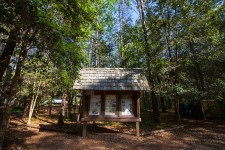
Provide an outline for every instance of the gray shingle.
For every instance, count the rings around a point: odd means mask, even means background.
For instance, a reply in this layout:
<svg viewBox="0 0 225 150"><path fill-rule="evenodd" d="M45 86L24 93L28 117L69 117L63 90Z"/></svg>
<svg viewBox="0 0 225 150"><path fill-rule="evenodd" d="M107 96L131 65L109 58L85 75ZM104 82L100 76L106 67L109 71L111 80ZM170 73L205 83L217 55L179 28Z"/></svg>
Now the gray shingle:
<svg viewBox="0 0 225 150"><path fill-rule="evenodd" d="M149 86L146 78L142 69L138 68L131 69L125 68L84 68L80 70L80 77L79 79L75 81L73 88L75 89L88 90L136 90L134 91L141 90L149 90Z"/></svg>

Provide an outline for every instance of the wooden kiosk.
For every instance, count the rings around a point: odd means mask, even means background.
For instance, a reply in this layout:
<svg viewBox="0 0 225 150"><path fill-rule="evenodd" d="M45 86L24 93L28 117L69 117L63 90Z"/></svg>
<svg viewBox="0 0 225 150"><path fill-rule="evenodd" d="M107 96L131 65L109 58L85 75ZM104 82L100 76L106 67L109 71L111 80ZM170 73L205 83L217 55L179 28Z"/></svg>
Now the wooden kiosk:
<svg viewBox="0 0 225 150"><path fill-rule="evenodd" d="M88 121L104 121L127 122L136 122L136 133L139 137L139 122L141 122L140 113L140 91L149 90L149 86L146 78L142 69L136 68L137 69L115 68L85 68L80 70L80 80L75 81L73 89L77 89L82 90L82 116L81 120L83 123L83 129L82 136L84 137L86 136L87 124Z"/></svg>

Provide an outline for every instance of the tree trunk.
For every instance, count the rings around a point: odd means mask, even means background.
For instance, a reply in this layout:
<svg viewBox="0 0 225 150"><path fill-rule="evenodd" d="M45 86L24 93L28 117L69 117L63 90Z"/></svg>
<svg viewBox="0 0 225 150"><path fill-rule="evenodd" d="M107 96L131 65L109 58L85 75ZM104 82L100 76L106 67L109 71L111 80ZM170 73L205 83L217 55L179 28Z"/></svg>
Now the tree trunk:
<svg viewBox="0 0 225 150"><path fill-rule="evenodd" d="M24 102L24 109L23 114L23 118L28 116L29 114L29 109L31 104L29 103L32 102L26 99Z"/></svg>
<svg viewBox="0 0 225 150"><path fill-rule="evenodd" d="M189 44L190 51L193 55L192 60L193 63L195 68L195 72L194 72L196 76L195 79L196 79L196 83L197 89L203 93L205 92L204 77L203 72L202 74L202 70L200 66L199 62L197 62L198 58L194 48L194 43L190 37L189 36L189 41L188 46ZM204 119L205 119L204 111L201 107L201 110L200 110L202 114ZM199 99L199 102L201 106L201 103L202 99Z"/></svg>
<svg viewBox="0 0 225 150"><path fill-rule="evenodd" d="M160 98L161 104L162 112L166 113L166 110L164 98L160 93Z"/></svg>
<svg viewBox="0 0 225 150"><path fill-rule="evenodd" d="M68 99L68 115L71 120L72 116L72 112L71 114L73 103L73 99L74 95L75 94L71 93Z"/></svg>
<svg viewBox="0 0 225 150"><path fill-rule="evenodd" d="M143 97L144 109L145 113L147 111L147 107L146 100L146 95L144 91L143 93Z"/></svg>
<svg viewBox="0 0 225 150"><path fill-rule="evenodd" d="M180 110L180 100L178 96L177 92L175 92L175 96L173 97L175 97L174 101L175 113L175 119L180 123L181 123Z"/></svg>
<svg viewBox="0 0 225 150"><path fill-rule="evenodd" d="M19 58L19 60L17 64L15 74L12 80L9 91L6 93L8 94L7 97L7 104L11 105L15 104L14 103L15 98L14 98L16 91L18 83L21 73L22 67L26 58L28 51L27 47L28 45L28 35L29 31L27 31L24 36L25 36L25 39L23 43L22 44L20 53Z"/></svg>
<svg viewBox="0 0 225 150"><path fill-rule="evenodd" d="M123 44L124 42L123 37L124 39L123 35L124 19L124 0L120 0L119 5L119 21L120 27L119 31L120 29L119 33L120 31L119 36L119 40L118 45L119 43L118 47L119 51L119 55L120 67L124 67L125 63L124 65L125 61L124 63L124 44Z"/></svg>
<svg viewBox="0 0 225 150"><path fill-rule="evenodd" d="M51 118L52 106L52 99L50 99L49 101L49 105L48 107L49 109L48 108L49 115Z"/></svg>
<svg viewBox="0 0 225 150"><path fill-rule="evenodd" d="M33 107L35 104L34 105L35 97L34 95L33 95L31 100L29 109L28 120L27 124L30 125L31 123L31 119L33 111Z"/></svg>
<svg viewBox="0 0 225 150"><path fill-rule="evenodd" d="M10 87L12 75L13 70L12 69L12 65L10 65L7 70L6 75L3 86L1 90L3 91L1 91L0 100L0 106L2 106L7 103L6 102L7 97Z"/></svg>
<svg viewBox="0 0 225 150"><path fill-rule="evenodd" d="M36 94L33 95L30 106L28 118L28 123L26 124L30 125L32 116L33 114L36 103L38 96L38 95L40 88L41 84L41 80L40 81L36 91ZM33 92L35 92L35 81L33 87ZM40 80L41 78L42 78L41 76Z"/></svg>
<svg viewBox="0 0 225 150"><path fill-rule="evenodd" d="M7 128L9 117L10 117L11 109L10 107L5 105L6 106L0 106L0 150L4 141L5 132Z"/></svg>
<svg viewBox="0 0 225 150"><path fill-rule="evenodd" d="M148 80L150 87L151 91L151 95L153 111L153 120L157 122L160 121L160 115L158 105L158 101L156 96L155 93L154 89L153 76L151 72L151 66L150 68L151 63L150 63L151 58L150 47L148 40L148 33L146 27L145 15L144 10L144 4L143 0L137 0L137 4L139 8L139 1L140 3L140 7L139 12L141 20L143 33L144 35L145 46L145 50L147 55L147 59L148 75Z"/></svg>
<svg viewBox="0 0 225 150"><path fill-rule="evenodd" d="M158 107L158 101L154 91L151 91L152 106L153 110L153 120L156 122L160 122L160 115Z"/></svg>
<svg viewBox="0 0 225 150"><path fill-rule="evenodd" d="M67 91L65 90L64 90L62 98L61 108L58 120L58 126L61 127L62 127L62 126L64 123L65 112L66 104Z"/></svg>
<svg viewBox="0 0 225 150"><path fill-rule="evenodd" d="M173 108L173 106L171 98L168 97L167 99L168 103L168 108L171 109Z"/></svg>
<svg viewBox="0 0 225 150"><path fill-rule="evenodd" d="M64 90L62 98L62 115L65 117L66 104L67 92L68 91Z"/></svg>
<svg viewBox="0 0 225 150"><path fill-rule="evenodd" d="M14 50L16 46L17 34L18 34L16 30L15 29L11 31L7 41L5 47L1 56L0 57L0 81L2 81L3 76L7 68L10 63L11 56L13 55Z"/></svg>
<svg viewBox="0 0 225 150"><path fill-rule="evenodd" d="M99 31L97 28L96 34L96 38L94 47L95 49L95 67L100 67L100 57L99 44L100 44L99 41L100 43L99 36ZM97 13L97 20L96 18L97 23L97 27L99 23L99 16Z"/></svg>

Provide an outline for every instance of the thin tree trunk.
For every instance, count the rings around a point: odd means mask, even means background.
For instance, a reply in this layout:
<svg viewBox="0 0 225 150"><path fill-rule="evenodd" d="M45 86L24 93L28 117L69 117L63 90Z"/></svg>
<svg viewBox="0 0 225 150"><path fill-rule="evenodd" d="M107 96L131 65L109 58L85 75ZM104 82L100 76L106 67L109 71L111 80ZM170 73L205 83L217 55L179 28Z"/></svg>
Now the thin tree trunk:
<svg viewBox="0 0 225 150"><path fill-rule="evenodd" d="M178 96L177 92L175 92L175 103L174 101L175 109L175 117L177 121L181 123L180 110L180 100Z"/></svg>
<svg viewBox="0 0 225 150"><path fill-rule="evenodd" d="M23 114L23 118L28 116L29 114L29 110L30 106L29 108L30 104L31 101L30 101L26 99L24 102L24 109Z"/></svg>
<svg viewBox="0 0 225 150"><path fill-rule="evenodd" d="M175 101L177 104L176 103L177 107L177 113L176 111L177 115L177 119L181 124L180 109L180 98L178 94L177 87L179 82L178 79L179 79L178 70L177 65L178 67L178 46L176 41L175 43L175 64L176 66L173 73L175 78L174 79L174 85L176 86L175 91ZM175 13L176 15L176 11L175 9Z"/></svg>
<svg viewBox="0 0 225 150"><path fill-rule="evenodd" d="M165 113L166 112L165 101L164 103L164 98L160 93L160 98L162 111L163 112Z"/></svg>
<svg viewBox="0 0 225 150"><path fill-rule="evenodd" d="M29 111L28 120L27 124L30 125L31 124L31 120L34 110L38 96L38 95L40 88L41 84L41 79L39 83L39 84L37 88L36 93L37 94L33 95L31 102ZM35 90L35 84L34 82L33 89L33 93ZM40 80L41 78L42 78L41 76Z"/></svg>
<svg viewBox="0 0 225 150"><path fill-rule="evenodd" d="M49 115L51 118L52 106L52 99L50 99L49 102L49 108L48 113L49 111Z"/></svg>
<svg viewBox="0 0 225 150"><path fill-rule="evenodd" d="M147 111L147 107L146 100L146 95L144 91L143 93L143 97L144 109L145 113Z"/></svg>
<svg viewBox="0 0 225 150"><path fill-rule="evenodd" d="M153 76L151 72L150 61L151 57L150 50L150 46L148 40L148 33L146 28L146 24L144 14L145 14L144 11L144 4L143 0L137 0L137 4L139 8L139 1L140 3L140 7L139 11L142 25L142 28L144 36L145 46L145 50L147 55L147 59L148 75L148 80L151 90L151 95L153 111L153 117L154 121L159 122L160 120L160 115L158 105L158 101L156 96L155 93L154 89Z"/></svg>
<svg viewBox="0 0 225 150"><path fill-rule="evenodd" d="M203 93L205 92L204 77L204 76L201 69L199 62L197 62L197 60L198 58L194 49L194 43L189 36L189 41L188 46L189 44L190 51L193 55L192 60L193 63L195 68L195 72L194 72L196 76L195 78L196 82L196 85L197 89ZM202 110L200 110L203 116L203 119L205 119L205 116L204 111L202 107L202 99L199 99L199 103L201 106L200 105L201 109Z"/></svg>
<svg viewBox="0 0 225 150"><path fill-rule="evenodd" d="M171 109L173 108L172 100L168 97L167 98L168 104L168 108Z"/></svg>
<svg viewBox="0 0 225 150"><path fill-rule="evenodd" d="M151 91L152 107L153 105L152 109L153 107L153 118L155 122L160 122L160 115L158 107L158 101L154 91Z"/></svg>
<svg viewBox="0 0 225 150"><path fill-rule="evenodd" d="M71 114L72 109L73 101L74 94L72 93L71 93L68 99L68 115L71 120L72 116L72 112Z"/></svg>
<svg viewBox="0 0 225 150"><path fill-rule="evenodd" d="M28 117L28 121L27 124L30 125L31 121L32 113L33 109L32 111L33 108L35 96L33 95L31 100L30 105Z"/></svg>
<svg viewBox="0 0 225 150"><path fill-rule="evenodd" d="M58 126L60 127L64 124L65 110L66 104L67 90L64 90L62 98L61 108L58 120Z"/></svg>
<svg viewBox="0 0 225 150"><path fill-rule="evenodd" d="M95 49L95 67L100 67L100 57L99 44L100 40L99 42L99 31L97 28L96 34ZM97 27L99 23L99 15L97 15Z"/></svg>
<svg viewBox="0 0 225 150"><path fill-rule="evenodd" d="M66 104L67 92L68 91L64 90L62 98L62 114L64 118L65 116Z"/></svg>
<svg viewBox="0 0 225 150"><path fill-rule="evenodd" d="M119 16L120 28L119 43L119 55L120 63L120 67L124 67L124 56L123 43L124 39L123 41L123 35L124 19L124 0L120 0L119 9Z"/></svg>

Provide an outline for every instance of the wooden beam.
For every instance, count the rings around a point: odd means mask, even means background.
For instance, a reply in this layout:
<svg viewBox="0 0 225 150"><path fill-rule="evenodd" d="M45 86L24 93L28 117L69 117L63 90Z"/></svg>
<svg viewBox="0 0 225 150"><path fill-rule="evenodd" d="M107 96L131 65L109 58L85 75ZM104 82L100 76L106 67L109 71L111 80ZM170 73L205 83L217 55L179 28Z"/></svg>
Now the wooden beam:
<svg viewBox="0 0 225 150"><path fill-rule="evenodd" d="M124 94L131 94L135 91L111 91L113 90L109 91L104 91L98 90L100 91L96 90L94 92L95 95L101 95L103 93L106 95L111 95Z"/></svg>
<svg viewBox="0 0 225 150"><path fill-rule="evenodd" d="M86 117L88 118L83 118L80 120L85 122L90 121L101 121L116 122L141 122L141 118L127 118L129 117L125 118L112 118L98 117Z"/></svg>

